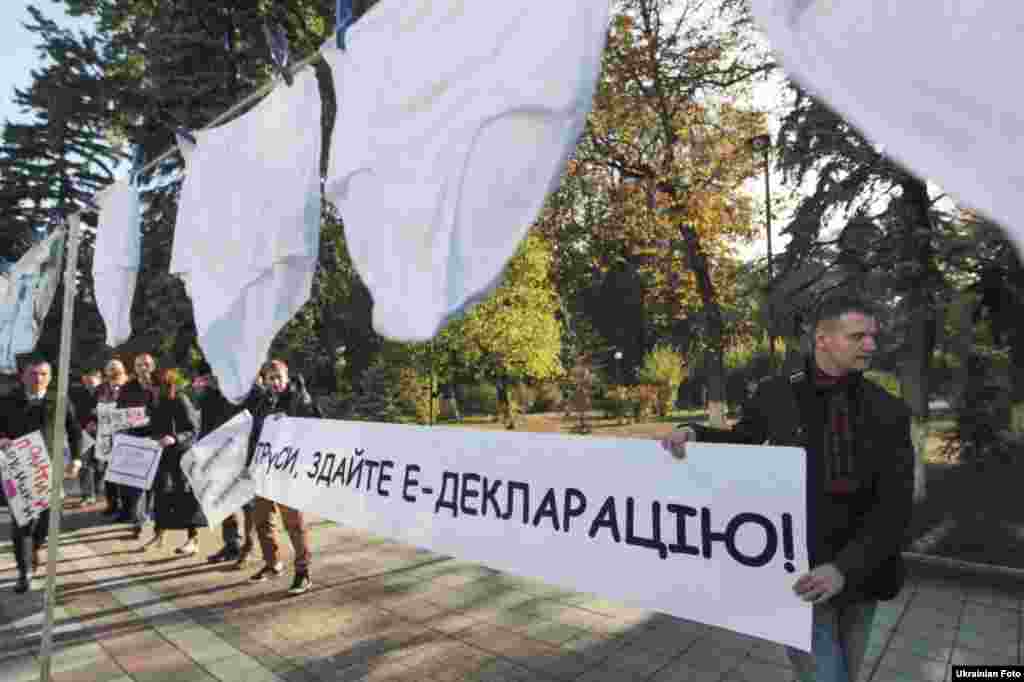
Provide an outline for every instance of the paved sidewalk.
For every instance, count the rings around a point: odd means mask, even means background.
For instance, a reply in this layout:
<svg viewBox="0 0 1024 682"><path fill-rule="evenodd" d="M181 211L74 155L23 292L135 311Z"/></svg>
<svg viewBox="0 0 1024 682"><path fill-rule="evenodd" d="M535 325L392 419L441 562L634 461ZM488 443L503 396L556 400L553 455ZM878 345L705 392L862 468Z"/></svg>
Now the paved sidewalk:
<svg viewBox="0 0 1024 682"><path fill-rule="evenodd" d="M94 510L70 511L65 518L69 532L61 541L55 679L79 682L320 682L332 681L501 682L518 680L600 682L647 680L654 682L788 682L793 679L781 647L772 643L563 590L377 538L325 522L314 525L314 590L297 598L285 595L291 576L255 585L246 580L260 565L241 573L205 563L205 555L219 548L213 533L204 530L201 556L184 560L173 553L185 533L170 533L166 549L140 553L127 525L110 525ZM1011 582L994 586L992 579L916 570L901 597L880 607L862 680L940 682L950 679L950 663L1021 663L1021 587ZM43 590L21 595L13 594L14 564L8 541L0 550L0 681L20 682L38 679L38 652ZM0 509L0 538L7 538L8 513Z"/></svg>

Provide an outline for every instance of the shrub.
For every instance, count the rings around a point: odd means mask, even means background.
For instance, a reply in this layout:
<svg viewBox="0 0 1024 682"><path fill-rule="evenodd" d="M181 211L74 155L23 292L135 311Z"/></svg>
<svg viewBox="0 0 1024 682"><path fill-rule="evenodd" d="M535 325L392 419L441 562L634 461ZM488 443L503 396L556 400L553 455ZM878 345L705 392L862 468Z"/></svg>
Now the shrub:
<svg viewBox="0 0 1024 682"><path fill-rule="evenodd" d="M523 383L519 383L512 386L508 392L510 399L514 401L521 413L533 412L538 395L538 389Z"/></svg>
<svg viewBox="0 0 1024 682"><path fill-rule="evenodd" d="M603 402L603 408L608 418L618 419L622 424L630 414L632 405L629 387L617 385L608 387L606 396Z"/></svg>
<svg viewBox="0 0 1024 682"><path fill-rule="evenodd" d="M659 398L657 385L649 384L640 384L630 388L630 400L633 417L638 421L647 419L653 415L656 411Z"/></svg>
<svg viewBox="0 0 1024 682"><path fill-rule="evenodd" d="M538 413L543 412L550 412L562 409L564 400L561 386L557 382L545 381L537 385L536 390L536 397L533 403L533 411Z"/></svg>
<svg viewBox="0 0 1024 682"><path fill-rule="evenodd" d="M413 417L420 424L429 424L431 415L430 378L421 374L411 367L403 367L399 373L398 396L398 406L403 415Z"/></svg>
<svg viewBox="0 0 1024 682"><path fill-rule="evenodd" d="M656 392L656 403L654 408L659 416L667 416L671 411L674 405L679 386L686 377L686 373L683 367L683 355L668 346L658 345L645 355L640 374L641 381L645 384L663 387Z"/></svg>
<svg viewBox="0 0 1024 682"><path fill-rule="evenodd" d="M486 415L495 415L498 409L497 390L492 384L475 384L463 388L460 404L463 414Z"/></svg>

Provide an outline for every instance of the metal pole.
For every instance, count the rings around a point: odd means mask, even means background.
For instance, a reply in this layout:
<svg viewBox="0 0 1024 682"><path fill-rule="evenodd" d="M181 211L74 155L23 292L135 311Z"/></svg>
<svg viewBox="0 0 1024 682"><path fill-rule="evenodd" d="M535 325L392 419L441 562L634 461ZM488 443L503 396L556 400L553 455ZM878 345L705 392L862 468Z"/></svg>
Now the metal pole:
<svg viewBox="0 0 1024 682"><path fill-rule="evenodd" d="M63 309L57 377L58 382L52 442L51 465L50 517L47 565L47 579L44 600L44 624L42 634L40 656L40 682L50 682L53 647L54 610L56 598L56 569L58 557L64 474L65 420L70 368L70 351L75 297L80 225L80 217L75 213L67 218L68 232L66 237Z"/></svg>
<svg viewBox="0 0 1024 682"><path fill-rule="evenodd" d="M769 290L770 292L774 283L773 264L772 235L772 218L770 184L770 145L765 145L765 186L766 208L766 224L767 266ZM776 348L775 337L772 322L771 306L769 302L768 306L769 318L769 356L771 364L775 365Z"/></svg>

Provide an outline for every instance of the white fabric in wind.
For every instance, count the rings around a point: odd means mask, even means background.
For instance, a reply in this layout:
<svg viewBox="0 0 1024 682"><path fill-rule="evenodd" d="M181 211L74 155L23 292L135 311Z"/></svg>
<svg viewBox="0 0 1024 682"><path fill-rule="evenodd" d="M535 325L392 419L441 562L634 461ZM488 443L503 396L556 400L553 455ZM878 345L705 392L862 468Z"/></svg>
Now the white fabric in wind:
<svg viewBox="0 0 1024 682"><path fill-rule="evenodd" d="M1011 74L1024 46L1024 2L1001 0L967 0L940 2L925 0L751 0L751 6L790 75L856 125L872 140L918 175L928 179L1005 226L1020 247L1024 248L1024 94Z"/></svg>
<svg viewBox="0 0 1024 682"><path fill-rule="evenodd" d="M333 71L338 98L338 119L332 138L326 196L338 205L345 223L348 252L374 298L373 325L380 334L403 341L431 338L448 319L481 299L498 283L502 270L542 208L582 130L600 68L609 12L609 0L561 0L549 3L478 0L381 0L347 31L345 53L328 43L323 52Z"/></svg>
<svg viewBox="0 0 1024 682"><path fill-rule="evenodd" d="M95 200L100 210L94 254L93 273L96 303L106 326L108 346L116 346L126 341L131 335L131 323L130 314L140 265L141 243L141 210L138 190L127 179L116 182L97 194Z"/></svg>
<svg viewBox="0 0 1024 682"><path fill-rule="evenodd" d="M309 66L296 74L292 87L280 84L252 110L224 126L197 132L195 146L180 138L179 145L186 160L187 175L180 196L170 270L183 278L192 302L200 345L218 380L222 391L229 400L239 402L249 390L276 334L308 299L318 252L321 205L319 162L321 139L321 103L315 74Z"/></svg>

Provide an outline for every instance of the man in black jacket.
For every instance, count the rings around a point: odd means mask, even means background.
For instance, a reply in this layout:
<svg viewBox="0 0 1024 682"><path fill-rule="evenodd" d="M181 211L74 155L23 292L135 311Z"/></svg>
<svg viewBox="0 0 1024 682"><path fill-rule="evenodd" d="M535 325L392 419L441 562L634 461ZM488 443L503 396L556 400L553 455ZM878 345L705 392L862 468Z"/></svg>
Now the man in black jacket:
<svg viewBox="0 0 1024 682"><path fill-rule="evenodd" d="M147 417L151 417L157 389L153 384L156 363L154 357L148 353L142 353L134 359L135 378L120 389L116 403L118 408L145 407ZM144 491L140 489L123 485L120 492L123 508L117 521L131 523L134 527L133 535L135 539L139 539L151 517L153 496L152 491ZM143 438L153 438L151 426L144 426L125 430L123 434Z"/></svg>
<svg viewBox="0 0 1024 682"><path fill-rule="evenodd" d="M232 404L220 391L217 379L208 363L203 361L199 369L199 374L193 382L193 390L201 415L200 439L229 421L245 407ZM218 552L208 556L208 563L235 562L244 566L253 548L254 525L251 502L240 511L226 517L222 524L222 534L224 545ZM257 381L247 399L246 404L252 404L260 393L260 385ZM244 527L244 543L242 536L240 526Z"/></svg>
<svg viewBox="0 0 1024 682"><path fill-rule="evenodd" d="M46 442L51 462L64 460L62 453L53 453L52 434L56 408L56 398L46 395L52 376L52 368L45 359L34 357L27 361L21 375L22 389L0 399L0 448L7 448L15 439L39 430ZM14 589L18 594L30 590L32 572L41 568L40 546L45 542L48 534L50 510L48 509L26 525L20 526L11 518L12 540L19 576ZM69 477L77 476L81 468L81 429L69 400L64 418L67 440L72 460L65 473Z"/></svg>
<svg viewBox="0 0 1024 682"><path fill-rule="evenodd" d="M265 564L263 568L249 579L254 583L282 576L284 572L273 519L275 510L279 512L292 544L294 554L295 570L294 580L289 590L289 594L302 594L312 587L309 568L311 558L309 533L302 511L257 496L253 502L253 517ZM263 372L265 387L261 395L248 407L254 418L250 451L258 441L265 419L272 414L281 414L292 417L322 417L321 412L306 390L301 377L290 379L287 363L276 359L269 362Z"/></svg>
<svg viewBox="0 0 1024 682"><path fill-rule="evenodd" d="M823 303L816 316L813 354L802 371L762 382L732 431L691 426L675 432L661 444L678 458L684 458L686 441L800 446L806 450L807 531L810 572L797 579L793 589L798 597L814 605L812 655L791 649L787 652L801 681L850 682L858 679L877 602L894 598L904 584L905 572L901 552L912 509L914 455L908 411L902 402L862 376L877 348L878 321L870 306L852 297L836 297Z"/></svg>
<svg viewBox="0 0 1024 682"><path fill-rule="evenodd" d="M97 391L102 381L100 370L90 369L82 372L80 384L69 389L69 397L81 426L92 437L96 437L96 427ZM95 448L89 448L83 455L83 465L78 477L82 497L81 503L84 507L96 503L96 495L103 482L105 466L95 458Z"/></svg>

